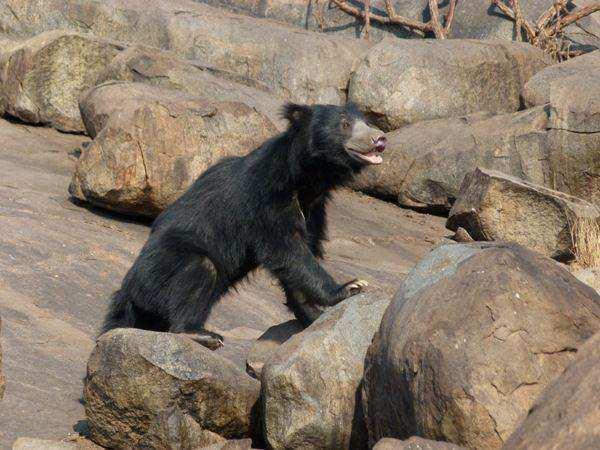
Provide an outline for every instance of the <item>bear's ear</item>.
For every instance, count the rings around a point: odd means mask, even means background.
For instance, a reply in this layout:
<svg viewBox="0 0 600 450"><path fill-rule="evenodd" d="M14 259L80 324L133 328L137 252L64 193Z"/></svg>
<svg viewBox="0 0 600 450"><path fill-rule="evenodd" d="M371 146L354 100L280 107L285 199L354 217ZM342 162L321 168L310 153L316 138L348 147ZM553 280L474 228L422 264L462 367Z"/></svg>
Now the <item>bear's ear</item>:
<svg viewBox="0 0 600 450"><path fill-rule="evenodd" d="M312 110L310 106L306 105L302 105L291 103L286 103L283 108L283 117L288 120L291 126L299 125L305 123L309 121L312 114Z"/></svg>

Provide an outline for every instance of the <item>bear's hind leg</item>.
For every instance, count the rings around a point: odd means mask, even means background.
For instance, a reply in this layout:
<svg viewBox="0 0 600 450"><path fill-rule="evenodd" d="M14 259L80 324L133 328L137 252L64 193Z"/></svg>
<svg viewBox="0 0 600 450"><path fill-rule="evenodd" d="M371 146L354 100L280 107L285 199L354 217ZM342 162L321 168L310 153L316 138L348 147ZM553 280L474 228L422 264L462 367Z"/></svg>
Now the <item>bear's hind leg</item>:
<svg viewBox="0 0 600 450"><path fill-rule="evenodd" d="M222 346L224 338L218 334L204 329L204 324L214 303L224 294L225 290L220 285L217 270L209 258L195 255L191 257L184 270L171 280L169 292L170 299L169 318L169 332L183 334L204 346L213 350Z"/></svg>

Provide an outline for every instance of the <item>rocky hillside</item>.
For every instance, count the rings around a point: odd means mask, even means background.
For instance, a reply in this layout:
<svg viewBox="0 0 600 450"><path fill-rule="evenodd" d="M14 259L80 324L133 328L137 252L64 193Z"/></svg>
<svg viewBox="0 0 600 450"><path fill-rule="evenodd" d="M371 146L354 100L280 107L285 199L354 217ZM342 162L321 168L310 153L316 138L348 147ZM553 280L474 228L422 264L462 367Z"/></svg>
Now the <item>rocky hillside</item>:
<svg viewBox="0 0 600 450"><path fill-rule="evenodd" d="M514 23L480 0L459 3L446 39L434 39L432 33L383 21L387 3L408 21L431 17L426 0L371 0L373 23L365 34L364 17L339 8L363 2L280 0L253 2L233 0L0 0L0 319L0 446L7 449L251 449L502 449L565 448L580 450L600 447L600 84L600 11L583 17L560 32L574 57L566 59L542 46L513 41ZM304 330L284 304L284 295L274 279L261 269L213 307L206 327L225 336L225 345L214 352L181 335L121 328L97 337L110 298L146 240L152 220L222 157L244 155L287 127L279 112L285 102L345 104L350 99L387 135L383 164L369 167L349 186L336 192L329 213L330 229L324 266L337 280L364 278L370 288L326 311L317 321ZM524 19L533 22L555 2L521 0ZM569 8L594 8L595 2L575 2ZM440 5L440 18L449 13L450 2Z"/></svg>

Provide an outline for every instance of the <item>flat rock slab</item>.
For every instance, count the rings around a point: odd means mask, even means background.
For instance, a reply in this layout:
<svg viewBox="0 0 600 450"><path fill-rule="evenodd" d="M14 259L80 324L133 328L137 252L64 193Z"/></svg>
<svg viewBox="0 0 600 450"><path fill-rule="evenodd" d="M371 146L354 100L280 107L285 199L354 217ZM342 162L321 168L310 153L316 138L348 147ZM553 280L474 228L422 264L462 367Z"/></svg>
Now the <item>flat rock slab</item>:
<svg viewBox="0 0 600 450"><path fill-rule="evenodd" d="M0 410L0 446L10 446L16 438L25 436L59 439L73 432L73 426L86 418L80 401L86 364L111 293L116 289L147 237L148 226L97 210L79 207L70 202L67 190L81 142L89 142L86 137L60 134L54 130L0 121L0 138L3 144L0 160L3 170L0 186L0 312L2 323L3 370L7 378L6 391ZM446 235L443 218L422 215L358 194L342 191L335 195L330 214L330 240L326 246L326 268L339 280L361 277L391 296L408 270ZM233 361L243 370L250 345L271 326L288 321L293 317L284 305L284 295L272 280L260 271L214 307L206 327L225 336L225 346L218 352ZM80 423L76 429L86 428Z"/></svg>
<svg viewBox="0 0 600 450"><path fill-rule="evenodd" d="M600 208L583 200L560 192L545 188L493 170L479 168L466 175L463 182L456 201L451 209L447 225L450 230L457 231L459 227L467 231L472 238L479 241L507 241L519 243L544 255L557 259L572 259L574 255L575 230L576 224L583 221L600 222Z"/></svg>

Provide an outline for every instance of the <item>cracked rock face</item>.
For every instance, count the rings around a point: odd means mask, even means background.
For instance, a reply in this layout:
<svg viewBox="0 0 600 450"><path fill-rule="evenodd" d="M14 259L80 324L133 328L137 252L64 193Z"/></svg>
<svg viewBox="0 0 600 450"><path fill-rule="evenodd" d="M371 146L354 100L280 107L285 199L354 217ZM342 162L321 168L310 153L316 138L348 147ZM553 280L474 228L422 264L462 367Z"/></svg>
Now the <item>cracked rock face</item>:
<svg viewBox="0 0 600 450"><path fill-rule="evenodd" d="M247 154L278 131L270 120L246 104L237 102L208 102L181 92L136 83L113 82L99 86L91 91L82 108L87 126L97 134L94 140L83 152L77 163L69 191L75 197L112 210L149 216L155 216L182 193L204 171L223 157ZM116 105L115 99L121 99Z"/></svg>
<svg viewBox="0 0 600 450"><path fill-rule="evenodd" d="M84 129L78 106L78 100L81 93L95 84L98 75L123 47L94 37L63 30L56 30L43 33L21 43L13 45L0 56L0 80L5 111L27 123L49 125L59 130L69 132L83 132Z"/></svg>
<svg viewBox="0 0 600 450"><path fill-rule="evenodd" d="M511 436L504 447L508 450L553 449L586 450L599 447L600 441L600 404L598 397L600 390L600 333L595 333L580 349L574 362L550 385L542 393L536 400L525 419Z"/></svg>
<svg viewBox="0 0 600 450"><path fill-rule="evenodd" d="M499 448L525 416L540 392L573 361L581 344L600 329L600 296L591 288L578 281L557 263L514 244L496 244L474 243L441 246L422 260L409 275L384 314L380 329L367 353L363 394L369 434L372 444L382 437L408 438L416 433L428 439L445 440L471 448Z"/></svg>

